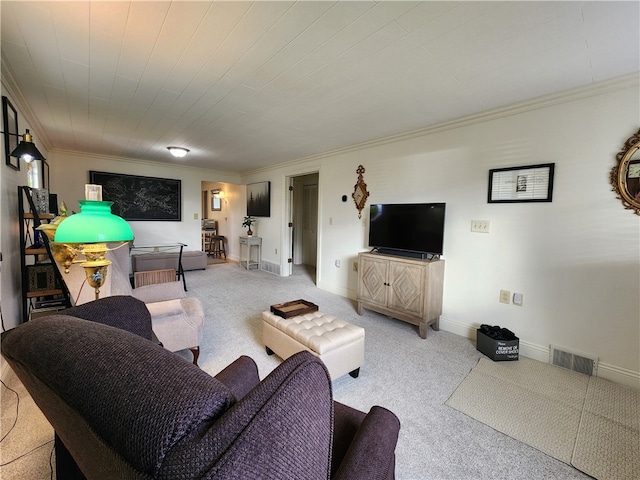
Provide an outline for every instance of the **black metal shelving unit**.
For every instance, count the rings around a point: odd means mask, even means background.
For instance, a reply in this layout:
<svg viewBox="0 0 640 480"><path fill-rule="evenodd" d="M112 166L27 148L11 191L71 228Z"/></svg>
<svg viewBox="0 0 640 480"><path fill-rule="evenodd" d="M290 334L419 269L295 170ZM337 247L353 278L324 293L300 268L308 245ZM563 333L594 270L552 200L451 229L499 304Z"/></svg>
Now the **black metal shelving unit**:
<svg viewBox="0 0 640 480"><path fill-rule="evenodd" d="M42 232L36 230L42 223L48 223L55 218L55 214L38 212L33 200L32 188L27 186L18 186L18 193L21 273L22 315L22 323L30 319L33 312L42 311L49 311L62 309L72 306L69 291L53 258L52 247L47 236Z"/></svg>

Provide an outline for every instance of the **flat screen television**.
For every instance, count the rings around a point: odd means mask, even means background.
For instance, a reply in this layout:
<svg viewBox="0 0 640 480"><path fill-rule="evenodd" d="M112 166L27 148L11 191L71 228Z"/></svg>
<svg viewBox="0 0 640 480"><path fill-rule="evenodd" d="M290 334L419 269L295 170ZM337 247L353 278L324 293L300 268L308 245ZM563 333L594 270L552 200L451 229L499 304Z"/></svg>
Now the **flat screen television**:
<svg viewBox="0 0 640 480"><path fill-rule="evenodd" d="M421 204L370 204L369 246L381 253L401 255L424 258L431 256L439 256L443 254L444 227L446 203L423 203Z"/></svg>

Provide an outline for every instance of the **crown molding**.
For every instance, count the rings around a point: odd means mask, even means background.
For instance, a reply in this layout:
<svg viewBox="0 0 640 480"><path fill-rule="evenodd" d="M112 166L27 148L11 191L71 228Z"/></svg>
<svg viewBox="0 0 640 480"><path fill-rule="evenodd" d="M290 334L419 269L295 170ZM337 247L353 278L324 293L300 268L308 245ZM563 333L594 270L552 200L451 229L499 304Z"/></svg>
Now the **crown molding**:
<svg viewBox="0 0 640 480"><path fill-rule="evenodd" d="M385 145L430 135L450 130L494 120L579 100L584 98L593 97L628 88L640 89L640 72L596 83L581 87L539 97L534 99L463 117L447 122L395 135L353 145L305 157L242 173L242 175L251 175L276 169L285 168L305 161L315 161L334 156Z"/></svg>
<svg viewBox="0 0 640 480"><path fill-rule="evenodd" d="M237 173L184 165L131 158L127 157L121 157L102 154L98 154L85 152L60 149L55 149L51 151L56 155L61 155L69 157L88 157L97 160L105 160L119 162L124 162L149 168L155 168L160 167L175 170L185 171L186 170L209 176L213 175L220 178L234 179L223 181L229 183L240 183L240 175Z"/></svg>
<svg viewBox="0 0 640 480"><path fill-rule="evenodd" d="M38 143L47 151L47 155L51 150L51 141L47 136L43 127L30 107L22 93L5 62L3 57L0 64L1 72L1 82L3 87L11 98L12 102L21 115L29 126L31 131L37 139ZM22 130L27 127L18 128Z"/></svg>

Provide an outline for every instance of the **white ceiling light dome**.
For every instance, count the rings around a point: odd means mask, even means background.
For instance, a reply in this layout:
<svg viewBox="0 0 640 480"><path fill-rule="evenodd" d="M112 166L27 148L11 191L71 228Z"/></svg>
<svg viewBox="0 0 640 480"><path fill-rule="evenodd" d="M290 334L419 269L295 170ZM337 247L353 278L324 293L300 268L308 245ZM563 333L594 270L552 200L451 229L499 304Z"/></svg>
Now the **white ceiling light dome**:
<svg viewBox="0 0 640 480"><path fill-rule="evenodd" d="M185 156L190 150L186 148L174 146L168 146L167 148L171 154L175 157L181 158Z"/></svg>

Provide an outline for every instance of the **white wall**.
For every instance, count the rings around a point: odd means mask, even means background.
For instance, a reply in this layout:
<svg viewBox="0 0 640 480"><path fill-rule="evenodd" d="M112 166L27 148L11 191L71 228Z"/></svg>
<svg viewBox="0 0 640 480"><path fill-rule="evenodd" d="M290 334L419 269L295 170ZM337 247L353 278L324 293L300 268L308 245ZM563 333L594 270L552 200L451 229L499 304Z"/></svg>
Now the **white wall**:
<svg viewBox="0 0 640 480"><path fill-rule="evenodd" d="M0 167L0 250L2 254L2 261L0 265L0 305L4 327L8 329L18 325L21 320L21 274L18 209L18 186L28 185L27 169L24 162L20 160L20 171L14 170L5 164L4 139L0 143L0 149L2 153ZM39 132L30 125L14 95L6 87L3 82L2 87L2 95L7 96L18 113L18 134L24 134L25 130L29 129L34 138L34 142L45 158L49 158L49 153L39 137ZM28 259L28 263L33 263L33 259Z"/></svg>
<svg viewBox="0 0 640 480"><path fill-rule="evenodd" d="M242 183L271 180L271 218L261 218L257 232L263 239L263 259L286 267L286 241L287 177L319 171L318 286L355 299L357 278L351 267L359 251L367 250L367 215L359 221L351 197L360 163L366 168L364 178L371 194L368 203L445 201L447 205L444 257L446 261L444 303L441 328L473 337L475 328L482 323L505 326L519 335L523 354L545 360L550 343L600 357L600 376L640 387L640 217L625 209L610 188L609 172L624 141L638 130L640 95L637 81L624 80L577 91L412 135L287 164L245 175L242 179L224 174L153 164L153 176L182 179L183 222L131 222L138 241L154 241L158 238L200 245L200 220L192 217L201 211L201 180ZM488 169L551 162L556 164L553 203L487 204ZM56 152L49 155L53 191L71 207L82 196L89 169L150 176L150 165L133 160L100 158ZM17 232L16 209L3 197L3 269L7 261L5 214ZM19 291L5 286L7 277L3 270L2 313L19 303ZM498 303L499 289L524 293L523 307ZM470 233L471 219L491 220L490 234ZM2 194L13 193L14 185L7 186L3 174ZM341 260L342 268L333 266L336 259Z"/></svg>
<svg viewBox="0 0 640 480"><path fill-rule="evenodd" d="M84 185L89 182L89 170L177 179L181 179L182 197L182 220L178 222L130 222L134 232L136 245L180 242L188 244L187 249L201 249L201 225L200 221L201 203L201 181L216 180L240 184L240 176L236 174L138 161L134 159L127 159L95 156L68 152L49 152L38 140L37 130L31 129L38 147L47 159L50 167L50 191L57 194L59 203L64 201L70 210L79 211L78 200L84 199ZM21 283L19 245L19 230L17 195L17 185L27 185L27 177L24 167L19 172L3 167L1 171L2 210L1 235L3 259L2 264L1 305L4 324L7 329L17 326L21 320ZM19 109L19 127L21 131L29 127ZM236 195L239 203L246 201L243 195Z"/></svg>
<svg viewBox="0 0 640 480"><path fill-rule="evenodd" d="M444 256L446 262L444 304L441 328L474 338L476 327L483 323L508 327L520 337L522 354L547 361L550 343L600 357L599 375L640 387L640 217L625 209L612 191L608 175L625 140L638 130L640 97L637 79L611 82L606 88L583 89L492 115L443 127L418 135L303 161L250 175L245 181L272 180L272 218L262 222L260 235L267 238L264 257L273 257L273 248L285 237L282 228L286 177L308 171L320 171L320 216L318 286L355 299L357 278L351 267L359 252L367 249L368 217L359 220L350 196L357 178L356 169L361 163L366 169L364 177L370 192L369 203L447 202ZM553 203L487 204L488 169L555 162ZM498 302L500 289L524 293L524 306L506 305ZM471 233L471 219L491 220L490 234ZM350 197L347 203L340 201L343 193ZM341 268L334 267L334 260L341 260Z"/></svg>
<svg viewBox="0 0 640 480"><path fill-rule="evenodd" d="M53 152L50 159L52 177L51 182L51 191L58 194L58 202L64 201L69 209L78 211L78 200L84 199L84 185L89 182L89 171L93 170L97 171L166 178L181 180L182 202L181 222L153 221L135 221L129 222L133 230L136 244L140 245L147 244L181 242L187 244L186 250L201 250L201 182L215 180L239 183L240 179L238 175L214 171L138 161L131 159L101 157L65 152Z"/></svg>

